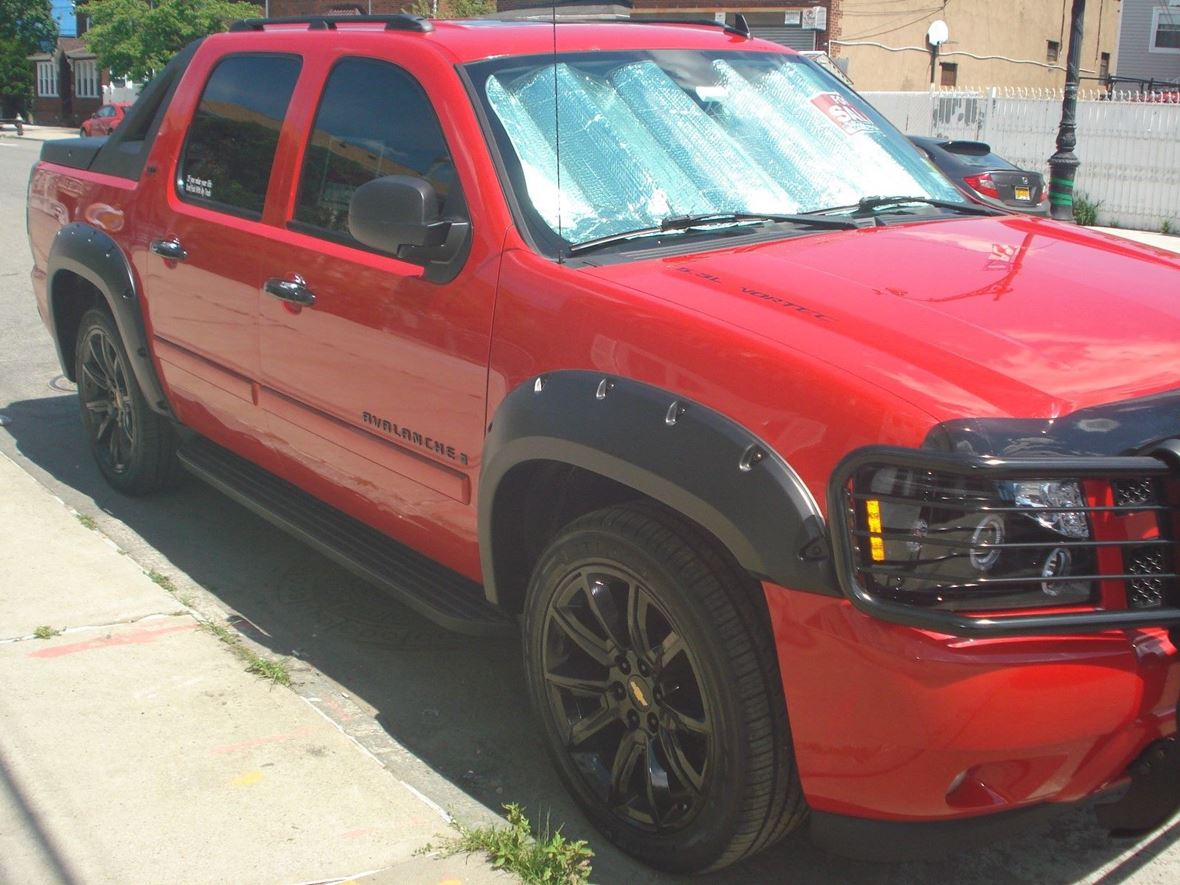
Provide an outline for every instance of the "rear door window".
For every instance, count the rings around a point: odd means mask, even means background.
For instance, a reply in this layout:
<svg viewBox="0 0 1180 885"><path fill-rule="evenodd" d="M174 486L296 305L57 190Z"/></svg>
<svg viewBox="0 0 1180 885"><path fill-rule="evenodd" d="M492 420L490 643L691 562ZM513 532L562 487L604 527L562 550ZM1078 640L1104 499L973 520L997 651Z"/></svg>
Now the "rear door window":
<svg viewBox="0 0 1180 885"><path fill-rule="evenodd" d="M211 73L190 126L178 173L177 190L183 199L254 219L261 216L282 123L301 68L301 60L294 55L232 55L219 62Z"/></svg>
<svg viewBox="0 0 1180 885"><path fill-rule="evenodd" d="M463 214L453 163L429 98L413 76L391 64L371 59L353 58L339 62L328 77L304 160L292 227L332 239L354 243L348 231L348 208L353 191L370 180L391 175L423 177L436 190L443 215Z"/></svg>

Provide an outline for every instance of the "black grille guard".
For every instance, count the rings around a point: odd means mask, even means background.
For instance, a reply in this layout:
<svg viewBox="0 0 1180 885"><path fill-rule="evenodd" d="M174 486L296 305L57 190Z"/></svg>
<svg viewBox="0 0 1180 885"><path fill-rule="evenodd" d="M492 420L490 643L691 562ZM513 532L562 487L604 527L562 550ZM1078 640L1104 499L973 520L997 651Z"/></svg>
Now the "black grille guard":
<svg viewBox="0 0 1180 885"><path fill-rule="evenodd" d="M864 585L853 540L856 530L850 482L860 469L873 466L891 466L930 471L981 480L1072 478L1076 479L1133 480L1148 476L1180 480L1180 439L1168 439L1151 447L1150 454L1109 456L1059 456L1013 458L950 454L936 451L885 446L869 446L850 453L835 468L828 488L829 518L834 564L842 591L858 609L885 621L952 635L973 638L1087 633L1107 630L1180 625L1180 607L1173 605L1142 609L1095 609L1045 614L973 615L893 601L877 596ZM1130 579L1132 575L1106 574L1085 577L1104 580ZM1086 507L1087 511L1118 508Z"/></svg>

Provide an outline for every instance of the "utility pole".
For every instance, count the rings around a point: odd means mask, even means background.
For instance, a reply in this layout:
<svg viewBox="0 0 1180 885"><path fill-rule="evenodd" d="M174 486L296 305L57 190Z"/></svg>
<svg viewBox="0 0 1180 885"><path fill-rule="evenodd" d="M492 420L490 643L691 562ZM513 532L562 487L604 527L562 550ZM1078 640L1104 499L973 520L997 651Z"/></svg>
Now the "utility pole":
<svg viewBox="0 0 1180 885"><path fill-rule="evenodd" d="M1076 172L1080 164L1074 150L1076 146L1076 109L1079 78L1080 57L1082 49L1085 0L1073 0L1070 35L1067 56L1065 85L1061 119L1056 142L1057 150L1049 160L1050 174L1050 211L1053 218L1064 221L1073 221L1073 194Z"/></svg>

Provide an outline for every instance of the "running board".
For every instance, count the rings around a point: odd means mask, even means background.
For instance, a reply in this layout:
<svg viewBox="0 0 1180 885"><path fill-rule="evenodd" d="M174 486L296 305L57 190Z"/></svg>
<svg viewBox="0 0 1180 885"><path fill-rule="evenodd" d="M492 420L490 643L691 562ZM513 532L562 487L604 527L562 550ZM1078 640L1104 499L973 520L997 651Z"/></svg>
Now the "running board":
<svg viewBox="0 0 1180 885"><path fill-rule="evenodd" d="M391 593L397 600L437 624L460 633L485 636L518 635L518 626L512 617L486 601L482 586L422 555L235 454L199 436L186 442L177 453L180 461L189 472L363 578Z"/></svg>

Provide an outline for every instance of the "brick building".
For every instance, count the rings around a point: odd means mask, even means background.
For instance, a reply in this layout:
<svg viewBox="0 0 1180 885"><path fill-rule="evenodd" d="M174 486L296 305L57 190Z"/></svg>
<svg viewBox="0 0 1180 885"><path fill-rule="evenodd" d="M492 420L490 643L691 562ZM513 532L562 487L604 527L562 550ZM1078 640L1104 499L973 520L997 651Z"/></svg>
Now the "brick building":
<svg viewBox="0 0 1180 885"><path fill-rule="evenodd" d="M86 30L88 17L76 13L72 0L52 0L51 12L58 26L59 36L52 49L28 57L34 68L33 120L48 125L77 126L103 104L105 87L109 87L109 73L99 67L93 53L87 49L81 36Z"/></svg>

